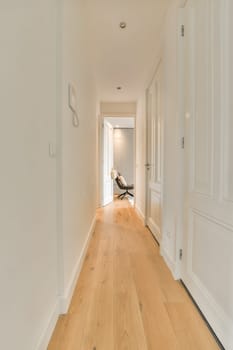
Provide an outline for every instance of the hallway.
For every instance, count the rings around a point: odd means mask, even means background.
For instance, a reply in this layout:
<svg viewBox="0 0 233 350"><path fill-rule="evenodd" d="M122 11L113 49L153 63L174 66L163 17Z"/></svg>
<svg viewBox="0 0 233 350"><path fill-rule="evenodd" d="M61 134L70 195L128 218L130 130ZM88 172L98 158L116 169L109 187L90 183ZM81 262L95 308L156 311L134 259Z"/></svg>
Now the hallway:
<svg viewBox="0 0 233 350"><path fill-rule="evenodd" d="M182 280L225 350L233 350L233 97L233 1L227 0L12 0L2 0L0 6L1 77L0 94L1 133L0 138L1 162L0 203L0 269L1 283L0 350L215 350L218 346L181 284L177 281ZM112 161L110 155L113 130L109 127L108 137L104 137L104 123L106 119L134 120L134 141L126 164L134 163L132 174L120 164L127 153L120 132L117 137L122 153ZM134 189L134 210L127 201L119 201L99 209L113 200L112 169L116 169ZM104 155L104 144L108 144L108 156ZM126 128L118 121L114 128ZM145 222L151 232L143 226Z"/></svg>
<svg viewBox="0 0 233 350"><path fill-rule="evenodd" d="M140 219L127 200L123 201L116 201L112 204L104 208L98 209L96 226L70 307L67 315L61 316L58 322L49 346L48 350L141 350L175 350L216 350L218 346L180 283L174 280L160 255L158 247L148 230L143 225Z"/></svg>

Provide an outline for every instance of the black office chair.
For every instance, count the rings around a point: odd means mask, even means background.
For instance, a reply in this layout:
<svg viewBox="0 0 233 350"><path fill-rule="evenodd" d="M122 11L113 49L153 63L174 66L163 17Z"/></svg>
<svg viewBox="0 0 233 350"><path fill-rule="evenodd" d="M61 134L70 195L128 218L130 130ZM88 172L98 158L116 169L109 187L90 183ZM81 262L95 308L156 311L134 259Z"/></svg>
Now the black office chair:
<svg viewBox="0 0 233 350"><path fill-rule="evenodd" d="M120 190L124 190L125 192L118 195L118 199L119 197L121 200L125 198L126 195L131 195L129 196L133 197L135 196L128 190L133 190L134 188L134 184L128 185L123 176L119 173L118 172L117 178L116 176L115 180Z"/></svg>

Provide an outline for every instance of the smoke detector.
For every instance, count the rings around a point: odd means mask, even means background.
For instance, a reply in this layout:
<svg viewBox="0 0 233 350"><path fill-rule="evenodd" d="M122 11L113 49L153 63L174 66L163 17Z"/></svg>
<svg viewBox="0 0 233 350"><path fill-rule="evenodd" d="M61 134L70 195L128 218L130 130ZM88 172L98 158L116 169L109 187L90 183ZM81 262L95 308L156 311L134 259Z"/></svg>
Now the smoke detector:
<svg viewBox="0 0 233 350"><path fill-rule="evenodd" d="M125 22L120 22L119 26L120 26L121 29L125 29L127 27L127 23Z"/></svg>

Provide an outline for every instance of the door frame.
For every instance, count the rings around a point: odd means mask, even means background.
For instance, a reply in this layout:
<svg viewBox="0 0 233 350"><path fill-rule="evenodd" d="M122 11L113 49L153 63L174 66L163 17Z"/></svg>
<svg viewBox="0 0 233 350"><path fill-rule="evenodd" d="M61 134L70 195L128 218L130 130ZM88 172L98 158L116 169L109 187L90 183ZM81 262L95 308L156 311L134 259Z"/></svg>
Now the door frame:
<svg viewBox="0 0 233 350"><path fill-rule="evenodd" d="M149 93L149 87L147 87L146 92L146 154L145 161L146 163L144 164L145 168L145 210L145 226L149 227L148 226L148 214L149 208L148 210L149 192L149 176L146 164L149 164L149 143L148 139L149 119L149 109L148 105L149 97L148 99ZM150 86L151 82L149 85Z"/></svg>
<svg viewBox="0 0 233 350"><path fill-rule="evenodd" d="M176 195L176 204L177 202L175 218L176 222L175 251L175 262L174 267L172 270L173 277L177 280L182 279L183 260L182 262L184 246L184 231L185 209L185 138L184 140L185 132L185 69L184 65L185 61L185 38L183 34L185 23L185 4L183 7L179 7L177 14L177 85L177 102L176 134L177 145L176 146L176 160L177 168L176 175L177 179L175 183L177 188Z"/></svg>
<svg viewBox="0 0 233 350"><path fill-rule="evenodd" d="M176 184L177 186L177 202L176 225L176 261L174 273L174 277L177 279L182 279L182 271L183 265L182 260L184 245L184 231L185 209L185 140L184 138L185 134L185 67L185 38L182 33L184 29L185 23L185 6L179 8L177 16L178 16L177 45L177 67L178 71L177 78L178 103L177 108L177 116L176 139L178 140L177 155L177 176L178 180Z"/></svg>
<svg viewBox="0 0 233 350"><path fill-rule="evenodd" d="M184 239L183 235L184 227L184 206L185 208L184 190L185 156L183 146L185 116L184 99L184 38L181 34L182 26L184 25L185 15L185 7L179 7L177 14L177 68L178 72L177 77L177 89L178 93L177 95L178 99L176 115L177 114L176 128L177 152L176 156L177 158L177 171L176 175L178 179L176 182L177 190L176 226L175 249L176 249L175 256L175 262L174 269L171 269L174 278L179 280L182 276L182 260L180 259L180 255L183 250L183 243ZM164 111L163 121L161 153L162 151L161 178L161 211L163 211L164 205L164 157L165 129L164 125L166 116ZM148 226L148 214L149 188L148 184L149 180L148 172L145 166L145 191L146 195L145 208L145 225ZM146 90L146 135L148 135L148 96L149 88L156 74L158 68L162 61L162 55L156 66L155 72ZM146 139L146 163L148 163L148 136ZM163 239L163 221L161 224L161 235ZM163 240L161 242L161 255L162 251Z"/></svg>
<svg viewBox="0 0 233 350"><path fill-rule="evenodd" d="M136 157L137 153L136 137L137 119L136 114L130 113L100 113L98 117L98 158L97 156L98 164L98 186L97 197L98 197L97 201L97 205L98 207L102 207L103 205L102 201L103 185L103 166L102 168L103 160L103 154L104 150L103 141L103 128L104 118L111 117L118 118L134 118L135 122L134 133L134 208L136 204Z"/></svg>

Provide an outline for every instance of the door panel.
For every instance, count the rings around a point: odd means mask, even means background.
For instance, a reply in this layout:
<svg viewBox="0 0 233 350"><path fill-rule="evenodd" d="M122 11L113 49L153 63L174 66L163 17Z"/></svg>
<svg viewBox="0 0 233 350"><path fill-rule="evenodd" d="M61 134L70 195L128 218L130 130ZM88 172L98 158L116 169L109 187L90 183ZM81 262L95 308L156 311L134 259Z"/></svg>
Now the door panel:
<svg viewBox="0 0 233 350"><path fill-rule="evenodd" d="M147 109L148 113L147 130L147 138L148 142L147 151L147 164L148 162L147 171L147 224L154 235L159 242L161 241L161 170L162 154L161 150L162 134L162 128L161 126L162 122L161 93L162 65L160 64L152 83L148 90L147 99Z"/></svg>
<svg viewBox="0 0 233 350"><path fill-rule="evenodd" d="M185 215L184 254L182 278L220 340L227 349L233 349L233 203L232 199L233 189L233 168L232 164L233 138L233 122L232 85L232 67L230 63L232 58L233 42L229 39L233 28L230 20L233 9L232 2L225 0L188 0L186 5L185 42L185 117Z"/></svg>
<svg viewBox="0 0 233 350"><path fill-rule="evenodd" d="M232 295L227 288L222 287L228 285L229 275L233 275L233 266L229 266L229 270L225 271L225 267L228 266L228 261L231 260L233 241L232 231L220 222L214 222L213 219L196 211L193 211L193 220L191 236L193 242L192 247L191 259L190 259L193 277L200 284L201 284L206 288L206 292L211 291L213 298L219 301L224 311L228 316L233 318L233 304L231 301ZM225 252L221 259L215 259L219 255L219 251ZM218 277L218 283L216 283L216 274ZM206 249L208 249L208 254L206 254ZM204 265L206 269L202 269Z"/></svg>
<svg viewBox="0 0 233 350"><path fill-rule="evenodd" d="M202 6L196 6L195 20L196 19L195 25L197 29L194 34L195 41L194 46L194 63L196 68L195 75L196 83L194 87L195 100L195 120L193 117L194 159L194 191L202 193L202 194L211 195L212 191L212 178L213 174L212 169L212 141L213 119L213 115L211 109L211 85L211 70L212 68L210 62L211 58L210 41L210 18L204 15L210 10L208 1L204 1Z"/></svg>

